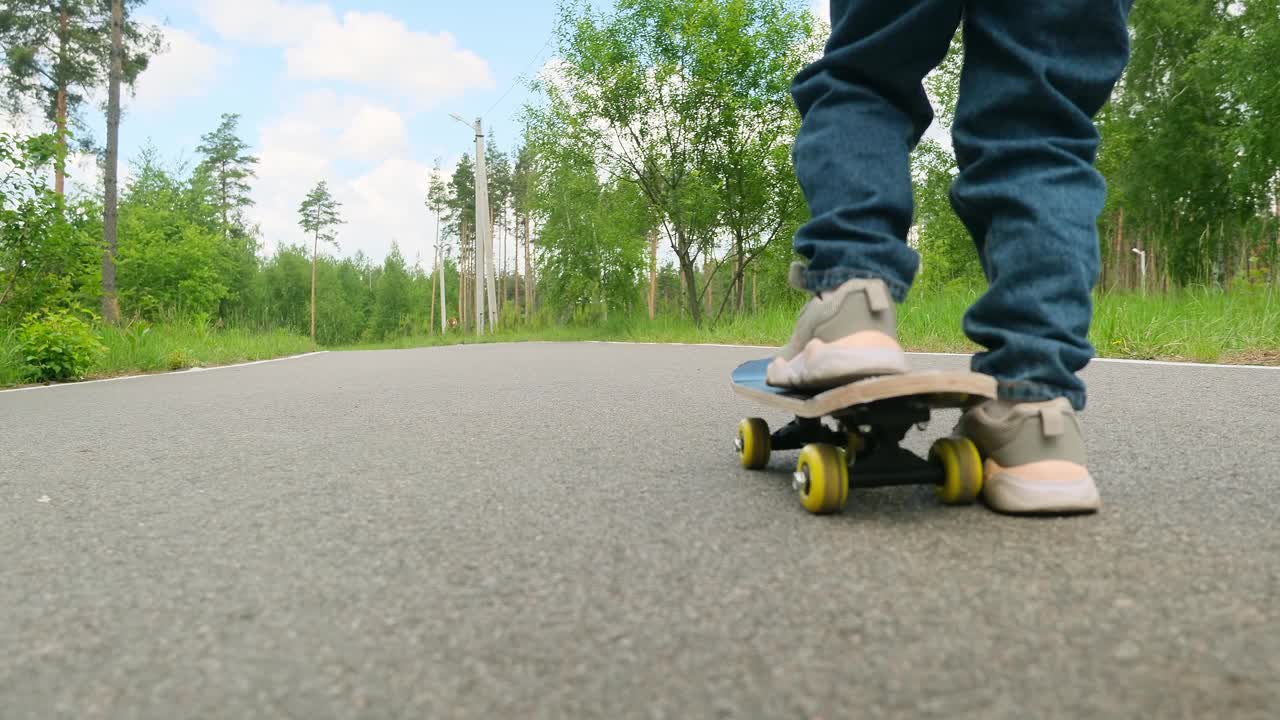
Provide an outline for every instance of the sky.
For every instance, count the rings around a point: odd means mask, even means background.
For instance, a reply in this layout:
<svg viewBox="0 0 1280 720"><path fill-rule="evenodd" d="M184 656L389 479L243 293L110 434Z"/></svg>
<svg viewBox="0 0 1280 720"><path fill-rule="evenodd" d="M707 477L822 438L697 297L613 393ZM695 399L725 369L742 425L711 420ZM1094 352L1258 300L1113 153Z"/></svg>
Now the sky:
<svg viewBox="0 0 1280 720"><path fill-rule="evenodd" d="M519 112L530 97L522 81L553 60L556 0L152 0L136 11L138 19L161 27L168 47L138 80L133 97L126 96L121 133L122 162L128 164L150 143L167 163L194 162L201 136L216 128L223 113L240 114L239 133L259 160L249 216L261 229L265 252L305 239L297 224L297 208L309 189L324 179L340 202L347 223L339 229L340 256L360 251L380 262L395 241L410 263L432 264L436 220L422 204L433 165L438 161L449 173L463 152L474 152L474 134L449 116L454 112L471 121L480 116L502 149L511 151L519 138ZM80 161L72 171L72 183L98 184L90 163ZM95 108L85 115L91 127L105 127ZM825 0L815 0L815 7L825 15ZM105 130L94 130L101 143Z"/></svg>

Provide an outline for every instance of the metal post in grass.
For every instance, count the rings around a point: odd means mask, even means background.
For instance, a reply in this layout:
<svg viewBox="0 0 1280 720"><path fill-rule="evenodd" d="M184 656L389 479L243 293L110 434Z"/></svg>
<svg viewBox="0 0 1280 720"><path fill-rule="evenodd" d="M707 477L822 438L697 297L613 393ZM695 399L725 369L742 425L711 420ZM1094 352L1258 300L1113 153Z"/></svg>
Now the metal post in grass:
<svg viewBox="0 0 1280 720"><path fill-rule="evenodd" d="M1146 280L1146 252L1138 248L1133 248L1132 251L1139 256L1140 262L1140 281L1142 294L1146 294L1147 285Z"/></svg>

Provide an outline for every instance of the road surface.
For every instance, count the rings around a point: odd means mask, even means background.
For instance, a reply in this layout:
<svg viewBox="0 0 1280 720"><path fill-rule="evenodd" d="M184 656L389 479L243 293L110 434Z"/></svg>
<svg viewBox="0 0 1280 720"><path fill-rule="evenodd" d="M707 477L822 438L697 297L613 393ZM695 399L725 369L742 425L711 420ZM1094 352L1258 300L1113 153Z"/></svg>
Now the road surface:
<svg viewBox="0 0 1280 720"><path fill-rule="evenodd" d="M1034 520L939 506L925 487L854 492L843 516L806 515L788 486L795 453L778 453L765 474L739 470L731 444L739 418L760 411L728 388L731 367L763 351L742 348L590 344L526 344L327 354L261 365L0 394L0 714L4 719L101 718L1277 718L1280 706L1280 370L1100 363L1085 372L1093 393L1084 424L1106 508L1095 517ZM963 357L914 356L917 368L964 368ZM911 446L921 451L955 421L947 412Z"/></svg>

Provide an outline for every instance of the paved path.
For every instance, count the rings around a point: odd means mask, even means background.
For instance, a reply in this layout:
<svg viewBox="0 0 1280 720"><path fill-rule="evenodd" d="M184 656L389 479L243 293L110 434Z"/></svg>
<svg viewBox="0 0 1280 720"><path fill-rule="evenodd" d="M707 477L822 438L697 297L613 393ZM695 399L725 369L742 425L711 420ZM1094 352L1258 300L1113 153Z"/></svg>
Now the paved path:
<svg viewBox="0 0 1280 720"><path fill-rule="evenodd" d="M331 354L251 367L0 394L0 714L4 718L721 718L1277 718L1280 706L1280 371L1097 363L1086 372L1093 394L1085 424L1106 507L1093 518L1034 520L1005 518L979 508L942 509L922 487L855 493L842 517L815 518L802 511L787 482L795 454L780 454L766 474L738 470L730 445L739 417L759 411L728 389L729 370L759 350L707 347L530 344ZM917 367L961 368L962 358L917 356ZM917 451L951 426L948 413L913 444Z"/></svg>

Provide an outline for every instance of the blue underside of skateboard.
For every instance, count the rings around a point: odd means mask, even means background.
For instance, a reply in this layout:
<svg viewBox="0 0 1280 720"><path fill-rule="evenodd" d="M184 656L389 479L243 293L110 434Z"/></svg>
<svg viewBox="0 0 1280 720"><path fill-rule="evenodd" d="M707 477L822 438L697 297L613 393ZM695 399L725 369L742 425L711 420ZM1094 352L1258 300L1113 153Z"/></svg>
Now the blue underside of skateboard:
<svg viewBox="0 0 1280 720"><path fill-rule="evenodd" d="M768 366L772 360L771 358L763 358L745 362L738 366L733 372L731 377L733 384L763 392L767 392L782 397L788 397L803 400L813 397L815 393L808 393L776 387L769 385L766 379Z"/></svg>

